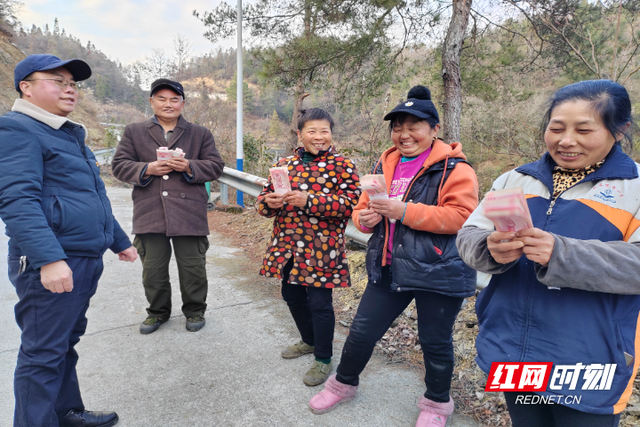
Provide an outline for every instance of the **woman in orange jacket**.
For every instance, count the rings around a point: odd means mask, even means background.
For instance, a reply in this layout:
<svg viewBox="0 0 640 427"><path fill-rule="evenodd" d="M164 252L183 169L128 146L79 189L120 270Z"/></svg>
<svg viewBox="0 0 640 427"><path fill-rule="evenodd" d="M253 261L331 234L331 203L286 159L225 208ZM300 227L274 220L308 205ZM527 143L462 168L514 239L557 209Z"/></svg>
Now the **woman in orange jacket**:
<svg viewBox="0 0 640 427"><path fill-rule="evenodd" d="M425 363L427 390L417 404L421 410L416 427L444 426L447 418L453 411L454 404L449 394L453 364L452 327L464 298L474 294L476 273L459 258L455 243L456 233L478 204L478 187L475 173L468 163L459 143L447 144L437 138L439 118L428 89L417 85L408 92L408 100L395 107L384 119L390 121L390 130L393 147L384 152L374 169L374 174L384 174L388 195L388 199L372 198L364 191L354 211L353 219L358 229L371 234L367 255L368 284L362 298L345 344L337 374L329 378L323 391L312 398L309 404L312 411L319 414L330 411L337 405L353 398L359 383L359 376L369 360L375 345L394 321L415 298L418 315L418 330Z"/></svg>

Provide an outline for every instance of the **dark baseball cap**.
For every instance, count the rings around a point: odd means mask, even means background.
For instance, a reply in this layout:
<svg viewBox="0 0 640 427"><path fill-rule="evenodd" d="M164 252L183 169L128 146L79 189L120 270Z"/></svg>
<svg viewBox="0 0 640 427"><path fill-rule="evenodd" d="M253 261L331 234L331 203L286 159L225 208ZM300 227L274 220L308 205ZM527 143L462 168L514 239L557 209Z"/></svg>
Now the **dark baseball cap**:
<svg viewBox="0 0 640 427"><path fill-rule="evenodd" d="M155 92L162 89L169 89L173 91L179 95L185 100L184 90L182 85L178 82L167 79L157 79L151 84L151 88L150 97L154 95Z"/></svg>
<svg viewBox="0 0 640 427"><path fill-rule="evenodd" d="M410 89L407 95L407 101L399 103L392 111L385 115L384 120L389 120L393 121L398 114L403 113L407 113L424 120L431 119L435 121L435 123L439 123L439 116L436 108L431 99L431 93L429 89L424 86L418 85Z"/></svg>
<svg viewBox="0 0 640 427"><path fill-rule="evenodd" d="M29 75L34 72L51 70L59 67L63 67L71 73L76 82L88 79L92 73L90 66L84 61L79 59L75 59L64 61L54 55L42 54L36 54L28 56L17 64L14 70L14 82L15 88L19 93L19 83L25 79Z"/></svg>

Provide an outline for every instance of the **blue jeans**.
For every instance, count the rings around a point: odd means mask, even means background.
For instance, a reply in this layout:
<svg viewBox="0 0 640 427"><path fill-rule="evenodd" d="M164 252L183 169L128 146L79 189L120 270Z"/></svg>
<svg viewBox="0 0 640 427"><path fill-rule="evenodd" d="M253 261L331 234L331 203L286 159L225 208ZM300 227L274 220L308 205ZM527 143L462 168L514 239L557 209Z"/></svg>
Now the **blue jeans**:
<svg viewBox="0 0 640 427"><path fill-rule="evenodd" d="M16 289L19 300L15 307L16 322L22 331L20 348L14 378L15 410L14 427L59 427L58 419L72 409L84 410L76 372L78 355L74 348L86 330L87 320L85 315L88 308L90 299L95 293L103 268L102 258L70 257L66 261L73 272L73 291L60 294L51 292L43 287L40 280L40 270L35 270L29 266L19 275L19 256L9 254L8 259L9 278Z"/></svg>
<svg viewBox="0 0 640 427"><path fill-rule="evenodd" d="M435 292L421 291L392 292L390 287L391 281L390 267L386 266L382 268L382 279L377 283L369 282L364 292L344 346L336 378L341 383L355 386L359 385L359 376L370 359L375 345L383 336L397 317L404 311L411 301L415 298L418 315L418 332L425 365L425 383L427 387L425 397L437 402L448 402L454 359L452 340L452 328L464 298L446 296Z"/></svg>

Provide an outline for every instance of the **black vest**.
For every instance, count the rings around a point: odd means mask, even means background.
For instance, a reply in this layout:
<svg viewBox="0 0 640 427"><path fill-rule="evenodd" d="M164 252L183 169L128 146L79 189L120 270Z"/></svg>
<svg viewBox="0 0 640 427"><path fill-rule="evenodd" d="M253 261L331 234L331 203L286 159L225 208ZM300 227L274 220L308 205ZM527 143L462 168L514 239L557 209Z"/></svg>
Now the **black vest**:
<svg viewBox="0 0 640 427"><path fill-rule="evenodd" d="M457 297L467 297L474 294L476 286L476 272L461 260L455 242L456 234L439 234L411 229L397 220L395 224L391 269L392 277L392 291L426 290ZM446 181L457 164L465 161L459 158L449 158L434 164L412 181L409 192L405 194L403 201L411 203L419 203L429 205L436 205L442 180ZM382 257L385 236L385 228L389 226L388 219L384 216L382 221L377 224L369 241L366 262L369 280L375 282L381 279ZM382 166L380 161L372 173L382 174Z"/></svg>

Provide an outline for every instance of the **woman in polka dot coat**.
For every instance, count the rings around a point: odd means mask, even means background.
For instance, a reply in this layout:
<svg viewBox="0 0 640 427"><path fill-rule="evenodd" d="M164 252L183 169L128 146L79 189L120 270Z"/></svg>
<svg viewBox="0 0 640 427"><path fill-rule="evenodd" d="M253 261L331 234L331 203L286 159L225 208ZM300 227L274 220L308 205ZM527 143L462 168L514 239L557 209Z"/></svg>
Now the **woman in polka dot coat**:
<svg viewBox="0 0 640 427"><path fill-rule="evenodd" d="M275 193L271 178L257 199L257 211L265 217L275 217L274 227L260 273L269 277L276 277L282 279L282 295L288 306L301 336L301 341L283 350L282 358L294 358L313 352L316 360L303 379L304 383L311 386L323 383L331 372L332 347L335 319L332 303L332 288L350 286L350 279L345 250L344 230L360 195L359 180L355 167L350 160L338 154L332 146L333 119L325 110L314 108L302 112L298 125L298 137L303 146L298 149L294 155L280 160L276 166L288 168L291 191L281 194Z"/></svg>

